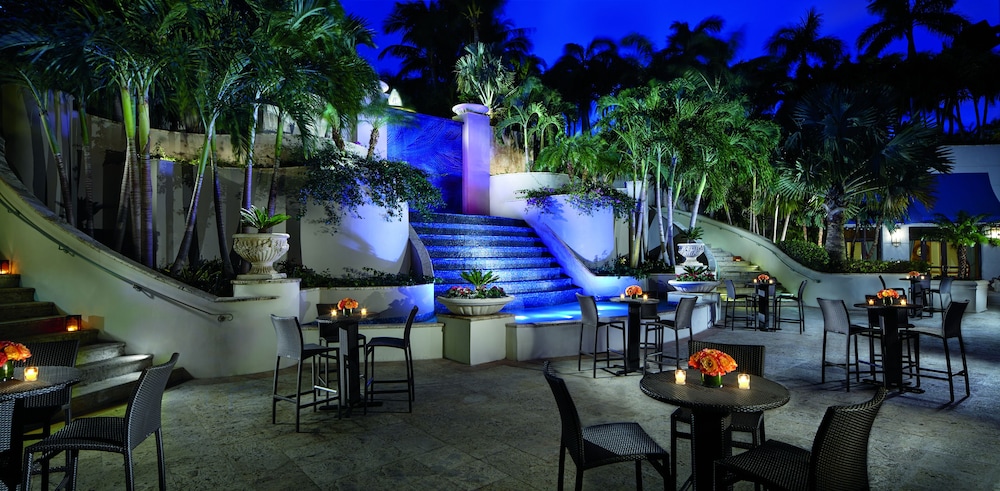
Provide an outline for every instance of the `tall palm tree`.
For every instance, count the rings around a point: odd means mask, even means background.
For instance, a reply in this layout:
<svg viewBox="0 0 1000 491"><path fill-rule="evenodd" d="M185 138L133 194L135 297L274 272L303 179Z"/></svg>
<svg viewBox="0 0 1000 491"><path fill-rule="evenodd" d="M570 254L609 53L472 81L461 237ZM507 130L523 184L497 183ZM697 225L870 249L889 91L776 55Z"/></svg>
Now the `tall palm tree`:
<svg viewBox="0 0 1000 491"><path fill-rule="evenodd" d="M831 68L838 64L846 58L846 47L843 41L833 36L820 36L822 17L813 6L807 12L805 17L798 24L780 28L767 40L766 45L768 54L787 67L789 75L800 79L810 76L810 70L817 66Z"/></svg>
<svg viewBox="0 0 1000 491"><path fill-rule="evenodd" d="M969 279L971 275L971 270L968 258L968 248L982 244L987 244L994 247L1000 246L1000 239L991 237L987 233L990 227L998 224L988 222L986 214L972 215L964 210L959 210L954 219L942 214L935 214L934 223L938 228L929 234L932 237L955 246L957 250L959 271L957 277L959 279Z"/></svg>
<svg viewBox="0 0 1000 491"><path fill-rule="evenodd" d="M957 35L968 22L962 15L952 12L957 0L871 0L867 8L869 13L880 18L878 22L866 28L857 38L857 47L864 50L865 54L877 56L893 41L903 39L907 44L907 58L914 56L917 52L914 37L914 30L919 27L946 39L950 39Z"/></svg>
<svg viewBox="0 0 1000 491"><path fill-rule="evenodd" d="M840 266L844 260L844 222L855 214L862 197L880 193L880 180L901 173L949 172L951 168L950 155L941 145L936 131L919 121L899 126L894 106L888 105L883 91L854 91L825 86L816 89L796 104L793 111L794 123L784 144L783 157L779 164L778 190L791 198L820 202L826 217L825 247L834 266ZM910 190L911 199L920 198L919 190Z"/></svg>
<svg viewBox="0 0 1000 491"><path fill-rule="evenodd" d="M570 129L570 134L576 131L591 132L591 113L594 108L594 103L603 95L610 94L620 87L622 60L618 52L618 45L610 38L599 37L592 40L586 47L573 43L564 45L562 54L553 65L542 77L545 84L557 90L565 100L575 106L575 113L567 115L567 120L579 122L579 127Z"/></svg>
<svg viewBox="0 0 1000 491"><path fill-rule="evenodd" d="M667 36L665 48L655 54L650 69L655 77L665 80L670 80L684 75L691 70L695 70L707 79L715 81L729 76L729 64L735 55L739 45L739 39L735 34L726 39L719 37L725 23L720 16L709 16L699 22L692 28L687 22L675 21L670 26L671 33Z"/></svg>

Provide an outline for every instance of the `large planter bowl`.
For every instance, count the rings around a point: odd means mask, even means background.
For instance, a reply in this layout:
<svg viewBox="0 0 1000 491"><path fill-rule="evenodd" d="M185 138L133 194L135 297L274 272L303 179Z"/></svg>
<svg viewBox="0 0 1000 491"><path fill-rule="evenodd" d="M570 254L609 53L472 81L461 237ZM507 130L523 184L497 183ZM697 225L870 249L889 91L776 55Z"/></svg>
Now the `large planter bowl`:
<svg viewBox="0 0 1000 491"><path fill-rule="evenodd" d="M715 289L721 282L717 281L692 281L670 280L667 282L677 290L687 293L705 293L714 291Z"/></svg>
<svg viewBox="0 0 1000 491"><path fill-rule="evenodd" d="M284 273L278 273L273 267L273 263L289 250L288 238L290 234L282 233L253 233L249 234L233 234L234 241L233 250L244 259L251 263L251 268L248 274L238 275L238 279L278 279L287 277Z"/></svg>
<svg viewBox="0 0 1000 491"><path fill-rule="evenodd" d="M514 296L509 295L505 297L495 298L473 299L441 297L436 297L438 301L446 307L452 314L467 316L488 315L497 313L507 304L514 300Z"/></svg>
<svg viewBox="0 0 1000 491"><path fill-rule="evenodd" d="M701 243L681 243L676 245L678 253L686 259L682 265L683 266L701 266L701 263L696 259L704 253L705 248L705 244Z"/></svg>

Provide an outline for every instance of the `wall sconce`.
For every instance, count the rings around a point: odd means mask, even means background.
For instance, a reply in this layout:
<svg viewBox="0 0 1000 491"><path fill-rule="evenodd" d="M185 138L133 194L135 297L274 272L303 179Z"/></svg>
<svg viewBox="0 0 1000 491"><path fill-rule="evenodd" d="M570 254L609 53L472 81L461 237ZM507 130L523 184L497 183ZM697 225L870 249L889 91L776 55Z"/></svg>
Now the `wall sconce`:
<svg viewBox="0 0 1000 491"><path fill-rule="evenodd" d="M5 260L0 260L0 274L6 275L7 274L11 274L11 264L9 260L3 259Z"/></svg>
<svg viewBox="0 0 1000 491"><path fill-rule="evenodd" d="M893 247L900 247L902 243L902 237L903 233L902 224L896 224L894 228L890 233L890 242Z"/></svg>
<svg viewBox="0 0 1000 491"><path fill-rule="evenodd" d="M65 318L65 330L71 332L75 331L79 331L82 327L82 315L66 315Z"/></svg>
<svg viewBox="0 0 1000 491"><path fill-rule="evenodd" d="M987 229L986 234L989 238L994 239L1000 239L1000 223L995 223L990 225Z"/></svg>

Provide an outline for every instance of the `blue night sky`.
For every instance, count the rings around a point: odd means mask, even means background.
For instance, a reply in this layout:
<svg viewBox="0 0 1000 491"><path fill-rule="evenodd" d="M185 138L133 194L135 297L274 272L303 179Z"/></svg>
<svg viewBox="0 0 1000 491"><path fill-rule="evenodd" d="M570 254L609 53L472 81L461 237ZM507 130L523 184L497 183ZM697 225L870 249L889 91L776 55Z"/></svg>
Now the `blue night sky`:
<svg viewBox="0 0 1000 491"><path fill-rule="evenodd" d="M601 36L619 40L628 33L637 32L648 36L658 49L664 47L670 24L676 21L687 22L692 28L709 15L718 15L725 20L724 37L737 32L744 38L738 59L750 59L764 54L764 43L778 28L798 24L812 5L822 14L822 35L832 35L844 40L853 55L857 53L855 43L859 32L878 20L866 12L867 0L816 0L809 2L790 0L755 1L739 0L508 0L505 17L512 20L516 27L529 29L535 52L551 66L561 54L563 45L571 42L586 46L593 38ZM367 19L370 27L376 31L377 50L362 49L360 53L381 71L395 66L391 58L377 61L377 54L385 47L400 42L397 36L389 37L382 33L383 20L393 8L394 0L340 0L346 11ZM1000 24L1000 0L958 0L955 10L973 22L985 20L994 25ZM917 50L936 51L941 45L940 39L918 29ZM899 43L890 47L891 51L905 52L905 44Z"/></svg>

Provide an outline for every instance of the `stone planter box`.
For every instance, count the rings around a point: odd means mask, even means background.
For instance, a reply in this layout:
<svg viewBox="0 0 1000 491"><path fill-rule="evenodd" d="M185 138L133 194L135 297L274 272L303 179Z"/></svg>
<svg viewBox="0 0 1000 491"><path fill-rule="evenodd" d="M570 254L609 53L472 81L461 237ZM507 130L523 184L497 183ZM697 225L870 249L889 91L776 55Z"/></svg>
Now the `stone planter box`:
<svg viewBox="0 0 1000 491"><path fill-rule="evenodd" d="M454 314L464 316L479 316L495 314L510 302L514 300L515 296L509 296L498 298L469 299L465 298L451 298L438 296L437 300Z"/></svg>

